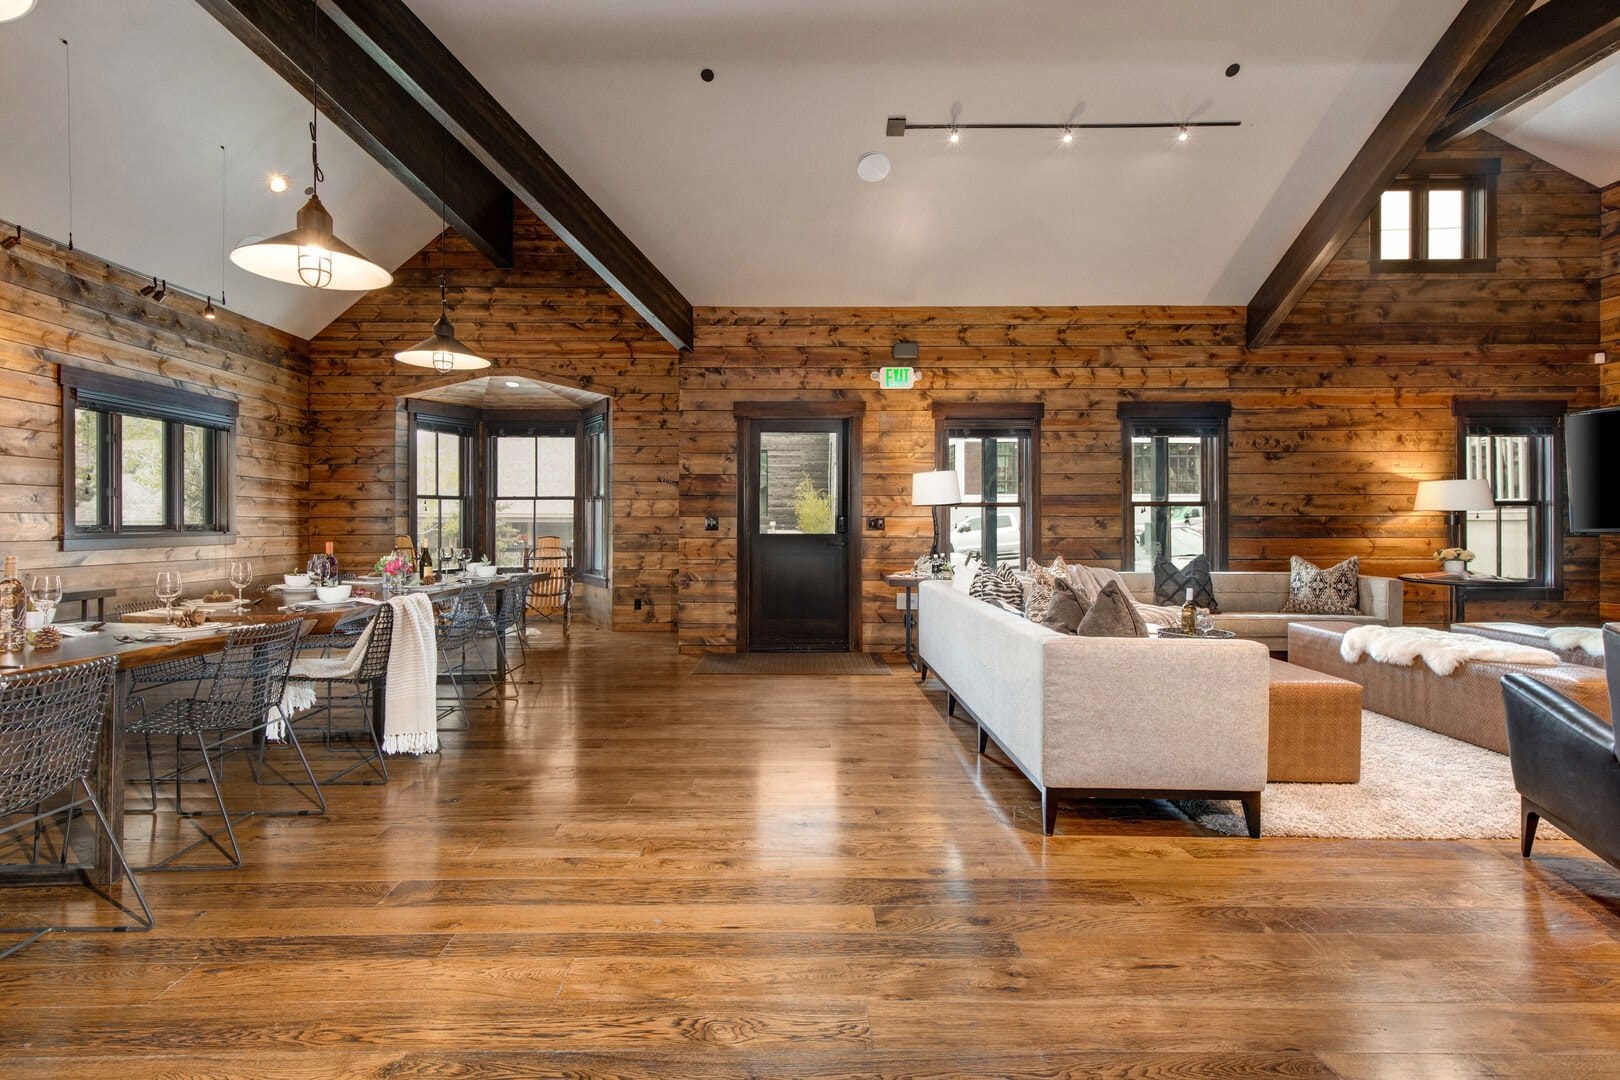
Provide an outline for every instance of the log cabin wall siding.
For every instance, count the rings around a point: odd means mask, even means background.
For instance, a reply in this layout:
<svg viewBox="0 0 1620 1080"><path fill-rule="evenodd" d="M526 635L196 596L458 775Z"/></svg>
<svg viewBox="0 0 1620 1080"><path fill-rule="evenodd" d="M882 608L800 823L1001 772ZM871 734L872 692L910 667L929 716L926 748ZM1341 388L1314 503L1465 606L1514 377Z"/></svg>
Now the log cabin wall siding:
<svg viewBox="0 0 1620 1080"><path fill-rule="evenodd" d="M397 270L394 285L363 298L312 340L309 542L334 539L340 558L366 564L389 550L408 522L406 422L400 402L412 394L479 377L510 375L594 391L612 398L612 597L580 588L577 611L598 617L610 609L613 629L671 630L674 623L678 527L676 419L676 352L526 208L516 207L514 267L498 270L453 233L448 242L449 301L458 336L494 364L490 369L446 376L397 364L392 354L424 336L439 312L437 240Z"/></svg>
<svg viewBox="0 0 1620 1080"><path fill-rule="evenodd" d="M1600 347L1607 352L1608 362L1601 370L1604 405L1620 405L1620 181L1607 187L1602 194L1601 241L1602 284L1600 306ZM1607 620L1620 619L1620 537L1611 536L1603 538L1602 579L1602 617Z"/></svg>
<svg viewBox="0 0 1620 1080"><path fill-rule="evenodd" d="M137 295L145 282L92 256L29 239L0 255L0 498L5 524L0 551L17 555L23 572L60 572L65 590L116 587L121 597L150 597L156 571L176 568L185 575L188 597L226 583L230 561L251 558L259 575L269 576L303 559L304 488L308 478L308 343L222 309L214 323L201 318L202 303L175 293L159 305ZM59 368L64 364L164 386L194 389L238 403L235 500L237 535L234 543L62 551L62 422Z"/></svg>

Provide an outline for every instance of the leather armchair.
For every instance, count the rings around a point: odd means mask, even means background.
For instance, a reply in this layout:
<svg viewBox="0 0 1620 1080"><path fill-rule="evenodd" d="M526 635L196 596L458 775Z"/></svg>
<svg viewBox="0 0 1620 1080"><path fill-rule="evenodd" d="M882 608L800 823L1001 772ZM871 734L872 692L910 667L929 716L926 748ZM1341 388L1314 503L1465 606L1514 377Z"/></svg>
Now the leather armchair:
<svg viewBox="0 0 1620 1080"><path fill-rule="evenodd" d="M1538 822L1543 817L1604 860L1620 868L1620 767L1614 729L1596 715L1526 675L1512 673L1502 679L1511 765L1522 808L1521 849L1525 858L1530 856ZM1604 631L1611 703L1620 704L1620 633L1607 626Z"/></svg>

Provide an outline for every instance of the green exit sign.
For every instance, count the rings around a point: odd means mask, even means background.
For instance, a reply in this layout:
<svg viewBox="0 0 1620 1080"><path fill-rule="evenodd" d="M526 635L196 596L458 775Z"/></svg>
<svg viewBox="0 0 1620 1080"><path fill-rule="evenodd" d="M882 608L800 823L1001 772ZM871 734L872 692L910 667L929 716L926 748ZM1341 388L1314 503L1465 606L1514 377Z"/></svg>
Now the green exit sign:
<svg viewBox="0 0 1620 1080"><path fill-rule="evenodd" d="M880 384L883 389L893 389L908 390L913 388L917 371L910 367L888 366L882 368L880 374Z"/></svg>

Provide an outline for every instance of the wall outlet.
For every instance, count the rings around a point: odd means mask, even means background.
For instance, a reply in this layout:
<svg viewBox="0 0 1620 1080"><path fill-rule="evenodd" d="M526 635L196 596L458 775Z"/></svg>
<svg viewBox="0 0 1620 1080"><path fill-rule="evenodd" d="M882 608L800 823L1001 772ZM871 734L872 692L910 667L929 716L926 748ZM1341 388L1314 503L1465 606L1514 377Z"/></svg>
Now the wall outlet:
<svg viewBox="0 0 1620 1080"><path fill-rule="evenodd" d="M636 598L633 603L633 607L636 612L642 610L643 602L642 598Z"/></svg>
<svg viewBox="0 0 1620 1080"><path fill-rule="evenodd" d="M869 531L883 531L885 528L885 519L882 517L868 517L866 521L866 526Z"/></svg>
<svg viewBox="0 0 1620 1080"><path fill-rule="evenodd" d="M704 521L704 525L705 531L718 531L719 527L719 522L716 515L710 514L705 516Z"/></svg>

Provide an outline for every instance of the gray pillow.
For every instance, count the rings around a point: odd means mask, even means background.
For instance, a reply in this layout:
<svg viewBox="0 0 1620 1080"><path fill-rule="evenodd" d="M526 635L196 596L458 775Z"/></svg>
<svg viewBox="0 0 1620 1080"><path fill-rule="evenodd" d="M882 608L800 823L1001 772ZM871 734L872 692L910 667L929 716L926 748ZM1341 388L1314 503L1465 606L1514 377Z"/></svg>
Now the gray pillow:
<svg viewBox="0 0 1620 1080"><path fill-rule="evenodd" d="M1099 592L1095 601L1085 613L1076 631L1081 636L1114 637L1149 637L1148 629L1129 594L1117 582L1109 581Z"/></svg>
<svg viewBox="0 0 1620 1080"><path fill-rule="evenodd" d="M1075 634L1086 615L1090 604L1066 578L1060 578L1053 582L1052 594L1045 613L1040 621L1041 625L1066 634Z"/></svg>
<svg viewBox="0 0 1620 1080"><path fill-rule="evenodd" d="M1155 580L1154 589L1156 602L1161 605L1172 605L1178 608L1185 602L1186 590L1191 587L1195 606L1204 608L1213 613L1219 613L1220 609L1214 595L1208 556L1200 554L1188 562L1184 567L1179 568L1161 553L1154 562L1153 571Z"/></svg>

